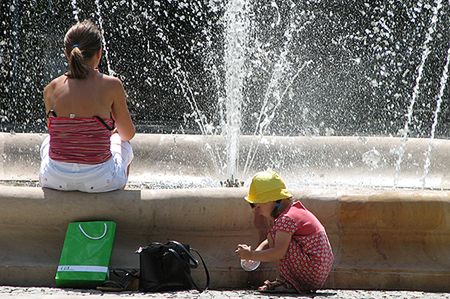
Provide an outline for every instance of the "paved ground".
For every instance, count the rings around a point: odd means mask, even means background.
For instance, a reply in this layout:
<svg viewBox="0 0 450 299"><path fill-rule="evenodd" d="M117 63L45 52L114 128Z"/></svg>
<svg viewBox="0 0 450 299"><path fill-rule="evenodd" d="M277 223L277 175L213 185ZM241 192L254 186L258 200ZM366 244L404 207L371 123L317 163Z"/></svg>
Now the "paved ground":
<svg viewBox="0 0 450 299"><path fill-rule="evenodd" d="M108 293L92 290L60 289L35 287L31 288L0 286L0 298L18 298L29 299L33 298L64 299L80 299L103 298L118 298L116 299L129 298L135 299L140 298L163 298L224 299L240 298L247 299L279 299L302 298L329 299L355 299L359 298L370 299L382 299L386 298L405 299L417 298L450 299L450 293L435 293L402 291L373 291L351 290L321 290L314 294L262 294L258 292L249 290L213 290L200 293L196 291L175 292L167 293L148 293L130 292Z"/></svg>

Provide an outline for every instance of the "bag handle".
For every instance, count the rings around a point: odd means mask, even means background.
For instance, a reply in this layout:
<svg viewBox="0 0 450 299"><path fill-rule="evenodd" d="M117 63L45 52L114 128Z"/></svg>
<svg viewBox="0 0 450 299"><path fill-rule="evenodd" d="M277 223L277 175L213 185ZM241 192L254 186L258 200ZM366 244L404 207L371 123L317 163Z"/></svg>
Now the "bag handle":
<svg viewBox="0 0 450 299"><path fill-rule="evenodd" d="M206 276L206 280L207 280L204 288L202 289L200 289L197 285L192 279L191 275L187 275L190 281L199 292L202 292L208 289L209 288L210 280L210 275L206 265L202 257L198 251L194 249L190 249L197 253L201 260L205 271Z"/></svg>
<svg viewBox="0 0 450 299"><path fill-rule="evenodd" d="M206 280L207 280L204 288L203 289L199 287L198 286L192 279L191 275L185 270L184 269L184 273L186 277L189 281L196 289L198 291L201 293L209 288L210 281L210 277L209 272L205 263L202 257L198 251L194 249L191 248L191 250L197 253L201 260L205 271L206 276ZM191 260L195 262L195 266L190 264L191 268L197 268L198 266L198 262L186 248L181 243L172 240L168 243L172 243L183 249L188 255ZM175 250L169 248L169 252L171 252L176 258L185 263L186 263Z"/></svg>
<svg viewBox="0 0 450 299"><path fill-rule="evenodd" d="M99 240L101 239L106 235L107 231L107 225L106 223L102 223L104 224L104 231L102 235L98 237L94 237L87 234L83 229L81 225L81 224L82 223L78 224L78 226L83 235L88 238L92 240Z"/></svg>
<svg viewBox="0 0 450 299"><path fill-rule="evenodd" d="M189 266L192 268L197 268L199 264L197 260L195 259L191 253L184 245L177 241L173 240L169 241L169 243L171 243L179 247L180 248L188 255L189 259L189 260L193 262L193 264L189 263ZM179 257L179 255L177 254L178 256L176 257Z"/></svg>

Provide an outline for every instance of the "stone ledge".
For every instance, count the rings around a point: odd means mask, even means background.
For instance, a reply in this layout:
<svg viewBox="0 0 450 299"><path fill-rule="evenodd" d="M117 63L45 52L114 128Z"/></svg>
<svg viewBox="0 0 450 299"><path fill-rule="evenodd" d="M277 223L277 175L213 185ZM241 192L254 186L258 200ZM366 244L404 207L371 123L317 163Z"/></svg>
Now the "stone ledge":
<svg viewBox="0 0 450 299"><path fill-rule="evenodd" d="M234 252L235 244L244 242L255 245L256 233L251 222L251 211L242 199L246 192L245 188L217 188L162 190L128 190L97 194L44 190L40 188L1 186L0 197L0 283L11 285L52 286L67 224L72 221L108 219L117 222L116 240L111 263L112 267L138 267L138 259L134 252L138 246L154 241L179 240L190 244L201 252L211 272L213 288L234 287L245 287L248 282L257 283L275 270L267 264L254 273L247 273L241 270ZM326 286L330 288L363 289L391 289L437 291L450 291L450 204L449 192L400 190L394 191L335 190L313 189L292 190L292 192L316 215L326 228L335 253L335 268ZM202 279L202 271L195 271L194 275L198 280Z"/></svg>

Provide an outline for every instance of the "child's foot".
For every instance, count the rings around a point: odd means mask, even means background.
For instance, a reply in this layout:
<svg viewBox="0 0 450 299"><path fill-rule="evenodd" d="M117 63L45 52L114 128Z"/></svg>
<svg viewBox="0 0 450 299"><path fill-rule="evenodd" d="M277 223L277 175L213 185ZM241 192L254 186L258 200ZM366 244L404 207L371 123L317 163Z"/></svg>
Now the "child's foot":
<svg viewBox="0 0 450 299"><path fill-rule="evenodd" d="M262 292L271 293L297 293L297 292L294 288L290 287L287 283L282 280L278 279L277 279L273 281L266 280L263 285L258 288L258 291Z"/></svg>

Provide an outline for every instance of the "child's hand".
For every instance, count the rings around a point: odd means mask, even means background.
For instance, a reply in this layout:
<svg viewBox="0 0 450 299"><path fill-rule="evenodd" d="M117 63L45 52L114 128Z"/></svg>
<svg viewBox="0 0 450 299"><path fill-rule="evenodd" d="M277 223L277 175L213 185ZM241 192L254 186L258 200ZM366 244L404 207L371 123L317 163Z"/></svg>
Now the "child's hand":
<svg viewBox="0 0 450 299"><path fill-rule="evenodd" d="M245 259L247 260L251 259L252 252L251 250L251 246L249 246L245 244L238 244L238 246L235 252L241 259Z"/></svg>

